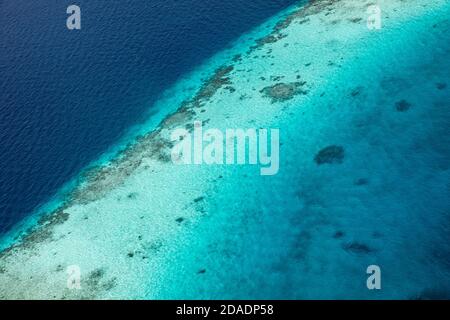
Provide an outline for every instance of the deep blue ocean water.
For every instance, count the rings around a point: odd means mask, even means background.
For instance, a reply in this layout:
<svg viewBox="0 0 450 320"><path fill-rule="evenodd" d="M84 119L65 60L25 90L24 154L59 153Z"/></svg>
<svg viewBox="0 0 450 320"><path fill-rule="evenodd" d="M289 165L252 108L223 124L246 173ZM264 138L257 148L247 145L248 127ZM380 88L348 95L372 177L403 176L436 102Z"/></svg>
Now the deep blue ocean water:
<svg viewBox="0 0 450 320"><path fill-rule="evenodd" d="M234 0L154 0L114 1L114 5L99 0L55 1L2 0L0 4L0 76L0 234L6 232L17 222L47 200L66 182L120 138L129 127L147 119L152 110L151 105L160 97L161 93L183 75L192 70L203 61L225 47L240 35L291 4L295 0L254 0L250 1ZM81 30L69 31L66 27L66 7L75 3L81 7Z"/></svg>

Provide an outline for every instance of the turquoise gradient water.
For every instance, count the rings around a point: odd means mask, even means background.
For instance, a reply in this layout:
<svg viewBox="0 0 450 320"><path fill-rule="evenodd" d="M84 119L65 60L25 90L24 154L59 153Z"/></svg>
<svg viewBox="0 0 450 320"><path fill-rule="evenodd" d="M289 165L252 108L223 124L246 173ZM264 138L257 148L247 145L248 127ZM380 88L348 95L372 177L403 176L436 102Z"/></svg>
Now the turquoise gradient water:
<svg viewBox="0 0 450 320"><path fill-rule="evenodd" d="M279 20L295 8L285 11L236 41L230 50L222 51L182 79L156 104L157 114L135 131L147 132L166 114L176 109L185 98L191 97L218 66L229 64L235 53L243 53L243 59L235 64L229 80L235 90L219 90L204 106L201 120L208 120L207 126L220 129L258 127L279 128L281 136L280 171L276 176L259 176L259 166L174 166L154 162L142 155L143 165L124 182L95 201L69 206L69 220L53 230L52 240L13 254L4 265L6 271L0 279L8 290L6 296L76 298L202 299L383 299L448 298L450 290L449 192L450 170L450 89L450 44L448 40L450 8L448 2L435 0L425 7L415 0L406 8L399 2L383 1L384 25L380 31L368 31L364 21L364 5L349 1L336 5L329 16L326 9L284 30L286 37L249 54L245 54L258 38L267 34ZM261 93L261 89L278 81L293 82L306 81L307 94L274 104ZM103 278L85 286L80 293L67 291L62 284L65 280L64 266L78 264L86 277L102 273ZM382 290L368 290L366 268L374 264L382 269ZM339 153L324 163L316 159L327 146ZM36 291L27 291L30 273L43 281L35 283Z"/></svg>

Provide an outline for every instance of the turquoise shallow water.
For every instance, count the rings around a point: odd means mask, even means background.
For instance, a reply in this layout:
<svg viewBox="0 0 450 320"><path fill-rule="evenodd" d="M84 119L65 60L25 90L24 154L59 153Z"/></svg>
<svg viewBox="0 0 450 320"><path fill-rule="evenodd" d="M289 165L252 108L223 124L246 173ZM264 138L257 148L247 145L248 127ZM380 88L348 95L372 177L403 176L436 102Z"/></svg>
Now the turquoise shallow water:
<svg viewBox="0 0 450 320"><path fill-rule="evenodd" d="M135 157L144 163L122 183L114 184L118 175L113 173L103 178L115 188L95 189L92 201L76 201L64 210L70 216L61 225L56 224L50 237L18 250L2 261L0 279L10 296L48 296L70 298L103 297L191 299L210 298L310 299L315 298L368 299L448 297L450 267L449 228L449 157L450 45L448 41L450 7L443 1L434 1L429 9L415 2L406 10L395 9L394 2L385 2L386 15L385 26L380 32L371 32L356 19L365 13L352 1L343 1L347 7L333 6L329 16L326 8L284 31L287 37L246 54L254 40L267 34L287 11L237 41L232 50L218 54L193 73L187 76L156 105L160 113L136 131L146 132L185 98L193 95L217 67L229 63L235 53L244 53L242 60L235 63L229 80L235 90L220 90L204 105L203 120L213 127L278 127L281 133L280 172L275 176L259 176L259 168L253 166L179 167L153 162L143 151ZM306 81L307 93L281 103L271 103L260 91L269 84L297 81ZM64 266L78 264L87 280L80 293L65 290ZM378 264L382 271L382 291L368 291L365 285L367 265ZM328 146L336 153L327 160L317 161L319 152ZM27 291L29 274L44 281L34 283L35 291Z"/></svg>
<svg viewBox="0 0 450 320"><path fill-rule="evenodd" d="M281 173L274 177L258 177L252 168L239 172L213 194L210 220L195 231L185 248L174 259L170 279L160 293L162 298L297 299L392 299L402 299L450 297L450 229L449 216L450 92L446 86L450 81L450 69L448 33L450 26L447 11L439 15L429 15L421 20L405 23L403 27L378 37L379 41L361 43L369 47L355 49L355 57L343 62L321 91L316 92L304 106L292 102L292 108L305 108L305 113L291 117L287 115L275 123L282 129ZM340 146L346 151L342 164L317 165L313 159L320 149L330 145ZM383 277L383 291L369 291L365 286L367 265L380 265ZM194 268L205 272L199 275L192 272Z"/></svg>

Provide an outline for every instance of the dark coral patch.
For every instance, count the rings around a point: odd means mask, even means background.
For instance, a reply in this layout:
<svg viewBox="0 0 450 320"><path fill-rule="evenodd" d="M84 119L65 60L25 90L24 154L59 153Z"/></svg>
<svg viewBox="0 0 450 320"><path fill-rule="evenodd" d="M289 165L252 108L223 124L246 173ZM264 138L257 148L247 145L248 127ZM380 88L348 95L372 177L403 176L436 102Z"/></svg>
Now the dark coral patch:
<svg viewBox="0 0 450 320"><path fill-rule="evenodd" d="M136 198L138 194L135 192L131 192L133 193L129 193L127 196L128 199L136 199Z"/></svg>
<svg viewBox="0 0 450 320"><path fill-rule="evenodd" d="M341 146L336 145L332 145L327 147L326 147L319 151L316 155L314 159L314 160L318 165L327 164L337 164L342 163L345 157L345 151L343 147Z"/></svg>
<svg viewBox="0 0 450 320"><path fill-rule="evenodd" d="M333 238L338 239L344 237L345 233L341 231L336 231L334 235L333 234Z"/></svg>
<svg viewBox="0 0 450 320"><path fill-rule="evenodd" d="M194 98L191 102L195 107L200 107L205 102L214 96L215 94L222 86L231 85L231 81L229 75L234 68L231 64L226 66L223 66L217 69L212 77L206 82L202 86Z"/></svg>
<svg viewBox="0 0 450 320"><path fill-rule="evenodd" d="M112 289L116 286L116 277L113 277L113 278L107 281L101 285L101 289L107 291L111 290Z"/></svg>
<svg viewBox="0 0 450 320"><path fill-rule="evenodd" d="M366 178L361 178L357 179L354 183L356 186L360 186L367 185L369 182L370 181Z"/></svg>
<svg viewBox="0 0 450 320"><path fill-rule="evenodd" d="M233 56L232 61L234 62L238 62L242 60L242 56L241 54L237 54Z"/></svg>
<svg viewBox="0 0 450 320"><path fill-rule="evenodd" d="M195 198L193 201L196 203L201 201L204 200L205 197L203 196L202 196Z"/></svg>
<svg viewBox="0 0 450 320"><path fill-rule="evenodd" d="M38 225L42 226L43 225L54 225L61 224L68 220L69 216L69 214L63 210L59 210L52 214L46 215L41 217L38 221Z"/></svg>
<svg viewBox="0 0 450 320"><path fill-rule="evenodd" d="M255 39L256 44L250 48L250 53L254 50L260 48L266 44L274 43L286 37L286 35L281 33L274 33L263 37L256 40Z"/></svg>
<svg viewBox="0 0 450 320"><path fill-rule="evenodd" d="M307 83L303 81L302 82L284 83L278 83L274 85L263 88L260 92L264 94L263 95L272 99L272 103L279 102L283 102L291 99L295 96L299 94L307 94L307 92L301 88Z"/></svg>
<svg viewBox="0 0 450 320"><path fill-rule="evenodd" d="M436 85L437 89L442 90L446 89L447 88L447 84L445 83L437 83Z"/></svg>
<svg viewBox="0 0 450 320"><path fill-rule="evenodd" d="M310 21L310 20L311 19L308 18L298 21L298 25L299 23L300 25L306 23Z"/></svg>
<svg viewBox="0 0 450 320"><path fill-rule="evenodd" d="M371 248L365 244L357 242L352 242L347 244L346 244L343 246L345 250L356 254L368 254L374 252L374 249Z"/></svg>
<svg viewBox="0 0 450 320"><path fill-rule="evenodd" d="M31 228L27 229L25 233L18 240L19 242L7 248L0 252L0 259L12 252L14 249L21 248L33 248L36 244L47 241L51 241L53 237L53 228L57 225L62 224L69 219L70 214L64 211L67 206L64 205L49 214L43 215L38 221L36 228Z"/></svg>
<svg viewBox="0 0 450 320"><path fill-rule="evenodd" d="M107 291L111 289L116 286L116 279L115 277L108 279L105 278L106 271L102 268L97 268L89 273L84 283L88 286L83 289L83 296L79 299L93 299L98 296L101 291Z"/></svg>
<svg viewBox="0 0 450 320"><path fill-rule="evenodd" d="M364 88L360 86L355 88L351 91L351 96L354 97L359 96L361 93L363 89Z"/></svg>
<svg viewBox="0 0 450 320"><path fill-rule="evenodd" d="M231 86L227 86L227 87L224 88L228 90L229 90L230 93L233 93L237 90L235 88Z"/></svg>
<svg viewBox="0 0 450 320"><path fill-rule="evenodd" d="M353 23L358 23L362 21L364 19L360 18L352 18L348 20Z"/></svg>
<svg viewBox="0 0 450 320"><path fill-rule="evenodd" d="M89 286L97 286L102 278L103 278L105 274L105 270L101 268L98 268L89 273L88 277L86 281Z"/></svg>
<svg viewBox="0 0 450 320"><path fill-rule="evenodd" d="M401 100L401 101L396 102L395 106L396 110L400 112L404 112L410 109L411 108L411 104L405 100Z"/></svg>

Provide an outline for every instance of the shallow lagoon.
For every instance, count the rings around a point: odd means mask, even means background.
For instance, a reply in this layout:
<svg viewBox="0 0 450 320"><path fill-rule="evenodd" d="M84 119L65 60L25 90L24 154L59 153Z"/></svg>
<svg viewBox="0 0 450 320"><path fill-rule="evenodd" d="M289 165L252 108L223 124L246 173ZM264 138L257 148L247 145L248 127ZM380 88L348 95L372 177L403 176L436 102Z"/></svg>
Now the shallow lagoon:
<svg viewBox="0 0 450 320"><path fill-rule="evenodd" d="M425 6L419 1L411 1L406 9L397 1L383 1L386 17L384 29L372 33L356 18L365 15L366 2L342 1L321 1L298 12L294 7L241 39L232 50L220 54L189 80L199 88L189 107L166 119L157 134L144 135L135 148L128 149L126 161L115 161L109 170L95 172L90 185L101 187L81 189L62 211L69 214L61 224L50 224L50 236L14 249L2 257L0 280L9 290L2 295L10 297L42 296L60 298L124 297L131 298L286 298L360 298L424 298L448 294L449 264L448 218L449 138L448 90L450 63L447 58L450 48L447 40L449 8L445 1L434 1ZM261 177L254 166L227 167L172 166L160 157L165 148L151 149L156 140L159 147L169 131L165 129L191 122L193 118L208 121L209 128L229 128L254 126L281 128L280 173L272 177ZM280 83L292 83L301 80L305 90L289 99L273 100L264 89ZM64 266L78 264L87 279L84 288L75 293L65 289ZM369 291L365 286L367 265L378 264L383 273L382 291ZM40 277L33 292L27 291L29 273ZM126 177L114 169L125 165L131 169ZM224 89L225 82L236 90ZM12 282L13 276L24 280Z"/></svg>

